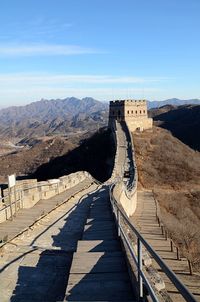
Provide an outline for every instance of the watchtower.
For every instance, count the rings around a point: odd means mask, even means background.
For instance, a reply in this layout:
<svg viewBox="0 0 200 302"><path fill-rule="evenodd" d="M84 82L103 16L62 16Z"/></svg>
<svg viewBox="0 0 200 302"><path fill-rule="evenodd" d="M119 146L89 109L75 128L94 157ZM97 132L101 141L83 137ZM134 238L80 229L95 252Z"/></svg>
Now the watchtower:
<svg viewBox="0 0 200 302"><path fill-rule="evenodd" d="M109 123L112 123L113 119L120 121L125 121L130 131L149 129L152 128L152 119L148 118L147 109L147 105L146 100L115 100L117 101L112 101L110 102L109 113Z"/></svg>

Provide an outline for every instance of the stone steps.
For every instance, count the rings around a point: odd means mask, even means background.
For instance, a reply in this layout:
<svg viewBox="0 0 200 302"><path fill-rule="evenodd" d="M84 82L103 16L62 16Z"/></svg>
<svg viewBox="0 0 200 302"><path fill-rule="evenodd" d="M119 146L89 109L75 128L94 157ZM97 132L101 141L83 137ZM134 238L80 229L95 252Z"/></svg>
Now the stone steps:
<svg viewBox="0 0 200 302"><path fill-rule="evenodd" d="M181 260L177 260L177 256L175 247L173 253L171 250L171 244L169 239L166 240L165 236L164 236L156 218L156 210L154 197L151 191L138 191L138 205L134 214L131 219L135 224L140 231L143 236L152 247L164 261L173 271L177 276L195 297L196 301L200 302L200 275L195 273L191 276L190 274L187 260L182 257L181 256ZM170 297L171 301L175 302L179 302L184 300L183 298L175 287L165 274L163 273L157 263L153 259L153 265L165 283L166 289Z"/></svg>
<svg viewBox="0 0 200 302"><path fill-rule="evenodd" d="M93 217L94 218L89 217L86 222L88 225L90 223L91 225L94 221L97 222L107 222L105 221L109 222L107 221L113 222L113 217L111 216L109 217L103 217L103 219L100 217L95 217L97 218Z"/></svg>
<svg viewBox="0 0 200 302"><path fill-rule="evenodd" d="M92 273L97 273L118 272L125 272L126 270L126 265L124 257L121 255L115 256L115 257L111 255L107 257L106 253L103 255L99 255L99 253L80 253L74 257L73 256L73 260L70 272L72 274L85 273L83 274Z"/></svg>
<svg viewBox="0 0 200 302"><path fill-rule="evenodd" d="M114 239L115 240L91 240L93 241L84 240L78 241L77 251L80 252L100 252L104 251L105 252L109 252L121 250L120 244L118 240Z"/></svg>
<svg viewBox="0 0 200 302"><path fill-rule="evenodd" d="M92 274L90 274L90 279L86 279L88 275L82 276L82 279L77 281L71 280L71 284L68 283L68 287L66 295L66 301L95 301L93 297L98 297L96 301L126 301L124 300L130 301L132 300L132 296L130 282L126 280L116 280L108 279L110 280L105 279L105 275L103 280L95 280L96 278L95 273L93 280L91 277ZM112 296L112 300L110 300L111 298Z"/></svg>
<svg viewBox="0 0 200 302"><path fill-rule="evenodd" d="M84 232L82 239L85 240L112 240L117 234L116 230L112 231L113 230L106 230L108 231L104 231L88 232Z"/></svg>

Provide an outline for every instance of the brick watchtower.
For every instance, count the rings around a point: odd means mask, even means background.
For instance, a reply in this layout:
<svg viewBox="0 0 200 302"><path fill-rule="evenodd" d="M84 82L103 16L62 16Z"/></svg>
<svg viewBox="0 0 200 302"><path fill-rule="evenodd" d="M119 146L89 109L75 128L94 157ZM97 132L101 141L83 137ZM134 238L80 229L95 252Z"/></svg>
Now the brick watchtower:
<svg viewBox="0 0 200 302"><path fill-rule="evenodd" d="M130 131L149 129L152 128L152 119L148 118L147 111L147 105L146 100L119 100L121 101L115 100L117 101L112 101L110 102L109 113L109 123L112 123L113 119L115 119L119 121L125 121Z"/></svg>

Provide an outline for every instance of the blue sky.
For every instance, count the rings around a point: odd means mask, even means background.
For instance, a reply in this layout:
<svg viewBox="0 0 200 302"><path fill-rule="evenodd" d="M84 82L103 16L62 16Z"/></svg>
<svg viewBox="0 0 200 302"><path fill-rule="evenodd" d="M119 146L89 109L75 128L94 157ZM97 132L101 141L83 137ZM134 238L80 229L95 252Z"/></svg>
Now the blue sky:
<svg viewBox="0 0 200 302"><path fill-rule="evenodd" d="M120 98L144 98L152 100L160 100L173 97L184 98L200 98L200 0L194 0L125 0L121 1L115 0L39 0L3 0L0 4L0 107L25 104L41 99L62 98L70 96L80 97L91 96L100 100L108 100Z"/></svg>

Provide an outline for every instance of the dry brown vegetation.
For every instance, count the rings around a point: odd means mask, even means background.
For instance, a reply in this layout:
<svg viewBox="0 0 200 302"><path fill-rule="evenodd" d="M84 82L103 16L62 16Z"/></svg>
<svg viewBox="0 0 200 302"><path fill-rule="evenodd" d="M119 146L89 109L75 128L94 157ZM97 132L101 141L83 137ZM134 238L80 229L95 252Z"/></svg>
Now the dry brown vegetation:
<svg viewBox="0 0 200 302"><path fill-rule="evenodd" d="M188 258L196 269L200 270L200 153L193 150L174 137L166 130L154 127L152 131L145 131L144 133L134 134L134 140L136 153L136 157L139 175L139 182L140 186L149 189L153 189L160 206L161 210L162 219L175 243L181 248L182 254Z"/></svg>

